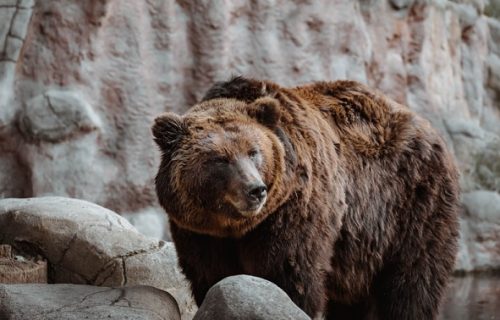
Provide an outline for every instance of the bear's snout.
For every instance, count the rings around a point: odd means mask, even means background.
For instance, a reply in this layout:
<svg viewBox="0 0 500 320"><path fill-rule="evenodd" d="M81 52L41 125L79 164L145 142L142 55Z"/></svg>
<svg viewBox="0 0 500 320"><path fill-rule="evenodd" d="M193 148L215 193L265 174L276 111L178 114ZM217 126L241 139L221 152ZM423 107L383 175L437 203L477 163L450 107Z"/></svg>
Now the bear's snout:
<svg viewBox="0 0 500 320"><path fill-rule="evenodd" d="M230 203L244 216L251 216L259 213L267 199L267 187L262 180L259 172L253 163L248 159L241 159L234 164L232 178L229 184L225 199Z"/></svg>
<svg viewBox="0 0 500 320"><path fill-rule="evenodd" d="M267 199L267 187L259 180L258 182L254 182L242 185L230 191L226 198L238 211L242 216L249 217L255 215L259 213L263 207Z"/></svg>
<svg viewBox="0 0 500 320"><path fill-rule="evenodd" d="M247 209L243 211L250 211L258 212L262 207L264 203L267 198L267 187L262 183L257 183L259 184L254 184L248 187L246 192L247 200Z"/></svg>
<svg viewBox="0 0 500 320"><path fill-rule="evenodd" d="M250 201L256 202L260 204L262 200L266 198L267 194L267 187L263 184L258 184L250 187L248 192L247 193L247 197L248 195Z"/></svg>

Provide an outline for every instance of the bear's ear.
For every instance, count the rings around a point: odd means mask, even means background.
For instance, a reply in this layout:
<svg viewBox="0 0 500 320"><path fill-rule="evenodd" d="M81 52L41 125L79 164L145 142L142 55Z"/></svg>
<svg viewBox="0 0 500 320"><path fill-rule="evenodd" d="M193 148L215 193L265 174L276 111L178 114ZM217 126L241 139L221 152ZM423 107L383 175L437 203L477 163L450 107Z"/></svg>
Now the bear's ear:
<svg viewBox="0 0 500 320"><path fill-rule="evenodd" d="M163 114L155 119L152 127L152 131L155 141L162 150L167 152L171 151L179 140L187 133L187 129L182 119L179 115L172 113L168 112Z"/></svg>
<svg viewBox="0 0 500 320"><path fill-rule="evenodd" d="M281 115L280 106L279 102L275 99L270 97L264 97L256 100L248 107L248 115L267 127L273 129L278 125Z"/></svg>

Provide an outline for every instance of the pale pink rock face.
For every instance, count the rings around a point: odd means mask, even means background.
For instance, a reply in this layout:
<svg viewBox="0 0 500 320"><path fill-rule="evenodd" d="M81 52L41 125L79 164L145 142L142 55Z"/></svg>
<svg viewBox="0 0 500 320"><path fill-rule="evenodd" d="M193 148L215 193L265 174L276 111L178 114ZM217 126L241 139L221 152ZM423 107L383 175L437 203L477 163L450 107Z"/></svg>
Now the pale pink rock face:
<svg viewBox="0 0 500 320"><path fill-rule="evenodd" d="M456 156L462 172L464 199L478 191L490 191L497 196L500 189L500 22L484 15L485 1L412 1L404 0L354 1L350 0L326 1L213 1L103 1L26 1L0 0L0 198L54 195L83 198L124 214L161 212L157 203L153 182L160 156L149 131L152 119L163 111L183 112L200 98L212 83L236 74L273 80L283 85L296 85L315 80L353 79L369 84L428 118L443 134ZM457 270L469 270L500 266L498 219L486 230L494 239L483 246L475 235L485 218L476 212L483 212L483 202L470 200L462 223L464 236ZM155 236L168 237L154 228ZM480 255L474 251L477 246L483 248ZM500 217L500 207L493 214Z"/></svg>

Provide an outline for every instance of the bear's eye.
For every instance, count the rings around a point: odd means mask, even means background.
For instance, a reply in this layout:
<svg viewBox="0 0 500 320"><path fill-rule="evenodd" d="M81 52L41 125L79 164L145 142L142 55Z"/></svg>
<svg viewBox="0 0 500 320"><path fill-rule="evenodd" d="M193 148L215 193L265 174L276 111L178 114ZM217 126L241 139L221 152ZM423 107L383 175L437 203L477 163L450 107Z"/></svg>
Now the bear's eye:
<svg viewBox="0 0 500 320"><path fill-rule="evenodd" d="M252 149L248 152L248 156L251 158L254 158L258 156L259 153L258 150L254 149Z"/></svg>
<svg viewBox="0 0 500 320"><path fill-rule="evenodd" d="M229 163L229 159L227 157L221 156L220 157L216 157L212 159L212 163L217 164L225 164Z"/></svg>

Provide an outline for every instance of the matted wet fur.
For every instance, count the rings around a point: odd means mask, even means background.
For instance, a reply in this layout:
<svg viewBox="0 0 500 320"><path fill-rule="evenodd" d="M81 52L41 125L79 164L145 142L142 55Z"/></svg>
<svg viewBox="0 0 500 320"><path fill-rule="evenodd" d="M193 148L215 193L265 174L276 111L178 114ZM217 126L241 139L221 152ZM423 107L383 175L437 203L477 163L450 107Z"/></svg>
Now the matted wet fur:
<svg viewBox="0 0 500 320"><path fill-rule="evenodd" d="M162 151L162 160L156 180L159 201L169 215L172 234L182 269L190 283L198 306L210 287L225 277L238 274L248 274L268 279L282 288L300 308L313 317L325 313L328 319L435 319L455 259L458 235L457 212L459 194L457 169L443 141L429 123L405 107L358 83L350 81L320 82L294 88L284 88L274 83L237 77L214 85L200 102L181 117L170 113L157 117L152 131ZM261 209L252 206L249 212L238 188L252 179L267 186L262 190ZM250 177L236 161L241 161L255 173Z"/></svg>

